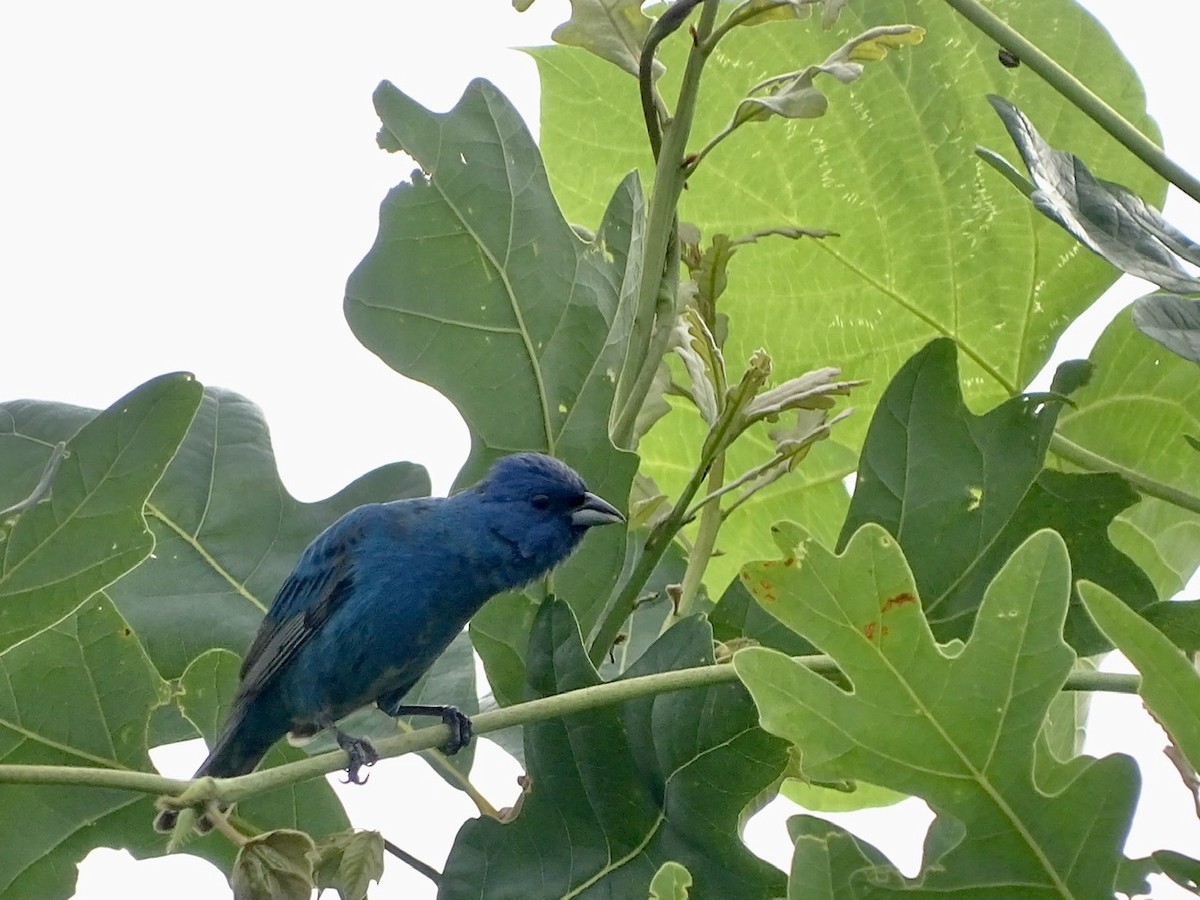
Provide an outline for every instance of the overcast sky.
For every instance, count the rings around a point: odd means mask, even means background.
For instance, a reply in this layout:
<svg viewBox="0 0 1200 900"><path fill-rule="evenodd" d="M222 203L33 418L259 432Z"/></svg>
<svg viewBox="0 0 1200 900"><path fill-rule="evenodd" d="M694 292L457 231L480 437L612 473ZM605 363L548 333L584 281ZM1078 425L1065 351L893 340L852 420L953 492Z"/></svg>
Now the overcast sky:
<svg viewBox="0 0 1200 900"><path fill-rule="evenodd" d="M245 394L265 409L285 484L301 500L325 497L370 468L401 458L425 464L443 493L467 453L467 432L450 404L432 391L395 375L353 339L340 313L345 278L373 241L380 199L409 170L376 148L371 90L385 77L435 110L450 108L472 77L487 76L536 124L537 86L533 63L507 47L544 43L552 25L567 17L567 0L541 0L520 16L503 0L419 4L406 0L346 4L110 2L67 1L55 4L11 3L0 6L0 77L4 130L0 187L0 302L3 306L0 400L32 396L101 408L154 375L182 369ZM1193 171L1200 171L1193 92L1179 73L1194 56L1200 4L1178 0L1088 0L1142 74L1168 150ZM394 841L439 866L469 805L414 758L378 765L367 788L342 791L356 826L381 828ZM1092 737L1091 752L1138 752L1150 787L1129 848L1134 855L1170 845L1200 857L1200 829L1170 771L1158 758L1163 738L1132 698L1099 698L1096 705L1122 710ZM116 852L99 852L84 865L79 898L140 898L229 896L223 877L204 862L176 858L135 865ZM475 772L479 785L500 806L515 792L516 765L484 740ZM875 839L911 872L919 859L920 832L879 818ZM789 850L779 835L788 809L781 804L752 825L751 844L782 864ZM432 897L426 881L391 864L374 897ZM1167 215L1192 235L1200 234L1196 205L1174 197ZM188 776L204 752L198 741L166 762L171 774ZM1135 283L1118 294L1128 300L1141 291Z"/></svg>

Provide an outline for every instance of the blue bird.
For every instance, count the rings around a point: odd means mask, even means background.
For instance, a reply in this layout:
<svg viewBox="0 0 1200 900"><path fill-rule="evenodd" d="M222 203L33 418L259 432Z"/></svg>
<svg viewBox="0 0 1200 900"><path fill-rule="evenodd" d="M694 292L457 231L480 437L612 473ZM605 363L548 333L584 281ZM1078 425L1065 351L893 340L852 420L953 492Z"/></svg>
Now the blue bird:
<svg viewBox="0 0 1200 900"><path fill-rule="evenodd" d="M402 699L488 598L537 580L567 559L590 527L625 521L618 509L591 492L576 472L552 457L531 452L499 458L481 482L449 498L425 498L364 505L345 514L312 541L278 592L245 657L234 705L221 733L195 776L231 777L252 771L276 740L289 733L301 738L329 728L349 757L348 779L360 784L359 769L376 761L377 753L366 739L347 735L335 723L353 711L373 703L389 715L437 715L451 728L451 738L443 751L454 754L471 739L471 720L452 706L404 706ZM178 813L162 809L154 822L158 830L171 831Z"/></svg>

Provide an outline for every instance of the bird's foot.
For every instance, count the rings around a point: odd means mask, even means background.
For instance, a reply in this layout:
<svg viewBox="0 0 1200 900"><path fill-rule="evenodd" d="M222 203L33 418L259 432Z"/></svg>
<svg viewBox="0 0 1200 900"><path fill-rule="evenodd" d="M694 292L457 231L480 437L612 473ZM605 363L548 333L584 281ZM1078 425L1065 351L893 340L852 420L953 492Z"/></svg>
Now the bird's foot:
<svg viewBox="0 0 1200 900"><path fill-rule="evenodd" d="M450 732L449 740L439 749L446 755L453 755L470 743L473 736L473 726L469 717L453 706L408 705L404 704L386 704L381 702L380 707L385 713L395 718L408 715L439 716Z"/></svg>
<svg viewBox="0 0 1200 900"><path fill-rule="evenodd" d="M453 706L447 706L442 709L442 721L450 729L450 738L441 748L441 752L447 755L453 755L470 743L473 735L473 725L469 717Z"/></svg>
<svg viewBox="0 0 1200 900"><path fill-rule="evenodd" d="M339 747L347 753L349 761L346 771L347 777L345 783L352 783L358 785L365 784L369 776L360 776L360 769L371 766L379 760L379 754L367 739L348 735L339 729L335 729L335 736Z"/></svg>

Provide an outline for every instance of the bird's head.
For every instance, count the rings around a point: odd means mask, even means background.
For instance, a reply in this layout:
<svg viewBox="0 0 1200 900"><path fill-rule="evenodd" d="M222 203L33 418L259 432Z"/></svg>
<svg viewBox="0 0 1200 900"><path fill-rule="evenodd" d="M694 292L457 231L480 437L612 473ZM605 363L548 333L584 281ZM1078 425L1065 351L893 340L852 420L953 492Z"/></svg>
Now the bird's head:
<svg viewBox="0 0 1200 900"><path fill-rule="evenodd" d="M504 457L495 462L484 479L471 490L477 494L482 509L486 509L490 528L494 534L513 546L521 557L537 569L524 580L530 580L557 566L567 558L589 528L600 525L624 522L624 517L614 506L588 490L583 480L573 469L552 457L535 453L520 453Z"/></svg>

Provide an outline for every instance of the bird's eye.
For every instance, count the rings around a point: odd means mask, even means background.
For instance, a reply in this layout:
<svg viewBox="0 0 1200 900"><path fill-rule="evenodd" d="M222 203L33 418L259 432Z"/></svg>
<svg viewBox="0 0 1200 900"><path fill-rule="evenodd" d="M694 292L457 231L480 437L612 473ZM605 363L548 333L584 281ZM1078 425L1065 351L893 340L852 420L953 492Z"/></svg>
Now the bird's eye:
<svg viewBox="0 0 1200 900"><path fill-rule="evenodd" d="M548 508L550 504L550 498L544 494L536 494L531 499L531 505L536 509L540 511Z"/></svg>

